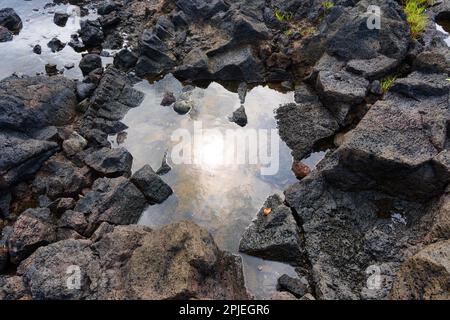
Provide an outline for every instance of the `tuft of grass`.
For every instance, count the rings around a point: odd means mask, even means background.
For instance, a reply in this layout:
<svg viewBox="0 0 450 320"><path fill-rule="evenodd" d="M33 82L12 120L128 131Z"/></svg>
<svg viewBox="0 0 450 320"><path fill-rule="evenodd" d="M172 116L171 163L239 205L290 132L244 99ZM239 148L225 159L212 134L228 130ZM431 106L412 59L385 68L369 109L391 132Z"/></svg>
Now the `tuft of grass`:
<svg viewBox="0 0 450 320"><path fill-rule="evenodd" d="M322 8L323 8L325 12L329 12L334 6L334 3L331 1L325 1L323 2L322 3Z"/></svg>
<svg viewBox="0 0 450 320"><path fill-rule="evenodd" d="M284 13L279 10L275 10L274 14L276 19L280 22L291 21L293 18L293 14L289 12Z"/></svg>
<svg viewBox="0 0 450 320"><path fill-rule="evenodd" d="M389 91L389 90L392 86L397 77L395 76L388 76L380 81L381 88L383 93L385 93Z"/></svg>
<svg viewBox="0 0 450 320"><path fill-rule="evenodd" d="M300 32L301 36L303 37L307 37L314 34L317 30L315 27L309 27L302 29Z"/></svg>
<svg viewBox="0 0 450 320"><path fill-rule="evenodd" d="M421 33L425 30L428 21L428 17L425 11L430 2L427 0L407 0L404 4L404 9L407 19L407 21L410 27L411 37L415 38L419 37Z"/></svg>

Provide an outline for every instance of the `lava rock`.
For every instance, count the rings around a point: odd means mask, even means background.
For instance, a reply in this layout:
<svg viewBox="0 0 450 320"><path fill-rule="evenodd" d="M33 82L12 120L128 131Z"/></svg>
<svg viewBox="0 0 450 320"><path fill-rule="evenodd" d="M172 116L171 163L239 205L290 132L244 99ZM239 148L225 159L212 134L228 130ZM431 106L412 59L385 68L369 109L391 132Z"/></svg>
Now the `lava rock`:
<svg viewBox="0 0 450 320"><path fill-rule="evenodd" d="M173 106L174 111L181 115L183 115L189 112L194 107L194 103L192 100L188 99L181 99L177 101L176 101Z"/></svg>
<svg viewBox="0 0 450 320"><path fill-rule="evenodd" d="M13 230L8 240L8 248L11 262L17 264L21 261L26 258L39 247L54 242L56 238L55 228L51 220L49 209L29 209L20 215L13 227Z"/></svg>
<svg viewBox="0 0 450 320"><path fill-rule="evenodd" d="M165 92L164 96L161 102L161 106L170 106L176 102L176 99L173 93L171 92Z"/></svg>
<svg viewBox="0 0 450 320"><path fill-rule="evenodd" d="M79 100L80 101L81 101L91 96L96 88L97 86L93 83L86 83L82 82L84 83L78 83L76 87L77 96Z"/></svg>
<svg viewBox="0 0 450 320"><path fill-rule="evenodd" d="M292 294L298 298L302 297L306 294L311 292L311 290L308 281L303 277L300 279L291 277L285 274L278 278L277 285L277 289L280 291L286 291Z"/></svg>
<svg viewBox="0 0 450 320"><path fill-rule="evenodd" d="M82 198L78 202L73 210L82 213L87 217L88 225L84 235L88 237L93 233L102 222L107 222L116 225L136 224L147 204L144 196L136 186L124 177L110 179L108 178L101 178L96 180L93 185L91 190Z"/></svg>
<svg viewBox="0 0 450 320"><path fill-rule="evenodd" d="M33 299L137 299L142 300L177 299L191 297L202 299L249 299L244 283L241 258L220 250L209 233L191 222L185 221L166 226L158 230L153 230L140 226L117 226L111 231L107 230L95 243L87 240L64 240L39 249L18 267L18 273L28 285L27 290ZM83 271L79 290L72 290L67 287L67 274L70 267L76 265ZM94 292L92 289L92 283L101 283ZM168 280L167 274L175 275ZM159 286L164 281L164 286Z"/></svg>
<svg viewBox="0 0 450 320"><path fill-rule="evenodd" d="M397 300L448 300L450 297L450 240L439 242L429 245L407 260L402 266L399 271L398 276L393 286L391 298Z"/></svg>
<svg viewBox="0 0 450 320"><path fill-rule="evenodd" d="M33 52L36 54L40 55L42 53L42 49L40 45L35 45L33 48Z"/></svg>
<svg viewBox="0 0 450 320"><path fill-rule="evenodd" d="M116 10L117 10L117 6L115 2L111 0L106 0L106 1L101 2L97 9L97 13L100 15L106 15Z"/></svg>
<svg viewBox="0 0 450 320"><path fill-rule="evenodd" d="M232 115L229 119L230 121L235 123L242 127L245 127L247 124L247 116L245 111L245 107L243 105L234 111Z"/></svg>
<svg viewBox="0 0 450 320"><path fill-rule="evenodd" d="M81 192L85 188L92 184L92 175L90 171L87 167L78 167L69 160L58 154L46 161L37 174L32 184L33 190L39 194L46 194L49 198L54 199L61 197L77 197Z"/></svg>
<svg viewBox="0 0 450 320"><path fill-rule="evenodd" d="M165 201L173 192L169 185L166 184L153 170L149 165L146 165L139 170L131 176L131 182L133 182L144 195L149 203L154 204L159 204Z"/></svg>
<svg viewBox="0 0 450 320"><path fill-rule="evenodd" d="M104 34L101 25L98 20L82 20L80 24L81 27L79 33L82 40L85 46L90 47L101 46L104 39Z"/></svg>
<svg viewBox="0 0 450 320"><path fill-rule="evenodd" d="M5 42L12 41L13 39L13 33L6 28L2 26L0 26L0 44L1 42Z"/></svg>
<svg viewBox="0 0 450 320"><path fill-rule="evenodd" d="M259 211L256 218L243 234L239 246L240 252L266 259L284 262L294 265L302 265L305 260L305 253L303 250L303 243L300 234L300 230L297 225L291 210L286 206L278 195L273 195L268 198L265 203L263 208Z"/></svg>
<svg viewBox="0 0 450 320"><path fill-rule="evenodd" d="M75 231L80 234L84 233L88 225L87 221L83 213L77 212L70 210L66 210L62 215L58 221L58 228L71 229Z"/></svg>
<svg viewBox="0 0 450 320"><path fill-rule="evenodd" d="M13 32L19 32L22 28L23 27L22 20L12 8L2 8L4 9L0 9L0 26L2 26Z"/></svg>
<svg viewBox="0 0 450 320"><path fill-rule="evenodd" d="M75 34L71 36L71 40L69 41L68 45L74 49L74 51L78 52L78 53L82 52L86 50L85 46L79 39L78 35Z"/></svg>
<svg viewBox="0 0 450 320"><path fill-rule="evenodd" d="M58 52L62 50L63 50L66 45L66 44L62 42L57 38L53 38L50 42L48 42L47 46L50 48L53 53Z"/></svg>
<svg viewBox="0 0 450 320"><path fill-rule="evenodd" d="M0 131L0 173L2 177L0 181L0 189L6 189L20 182L30 178L38 171L42 164L44 162L58 150L58 146L55 142L40 141L17 135L7 134Z"/></svg>
<svg viewBox="0 0 450 320"><path fill-rule="evenodd" d="M132 155L124 148L117 148L113 149L105 148L101 149L88 154L84 161L87 165L102 174L111 177L124 175L129 177L131 174L131 167L133 159Z"/></svg>
<svg viewBox="0 0 450 320"><path fill-rule="evenodd" d="M279 132L280 136L293 151L294 159L300 161L306 157L313 149L315 143L321 140L332 136L338 130L339 126L336 120L330 112L318 102L308 102L300 104L291 103L279 107L276 111L276 117L279 128Z"/></svg>
<svg viewBox="0 0 450 320"><path fill-rule="evenodd" d="M126 71L132 68L136 65L138 59L136 55L129 50L127 49L123 49L117 53L114 57L114 66L119 69L122 70Z"/></svg>
<svg viewBox="0 0 450 320"><path fill-rule="evenodd" d="M45 65L45 70L47 75L50 76L54 76L58 74L59 72L59 71L56 64L51 64L49 63Z"/></svg>
<svg viewBox="0 0 450 320"><path fill-rule="evenodd" d="M69 156L73 156L78 153L82 151L87 146L87 142L86 139L74 131L70 135L68 139L64 140L62 146L65 153Z"/></svg>
<svg viewBox="0 0 450 320"><path fill-rule="evenodd" d="M62 13L56 12L54 15L54 16L53 20L56 25L61 27L65 27L66 24L69 18L69 15L66 13Z"/></svg>
<svg viewBox="0 0 450 320"><path fill-rule="evenodd" d="M102 62L101 57L97 54L86 54L81 60L79 66L82 71L83 75L85 76L87 75L94 70L100 68L102 68Z"/></svg>

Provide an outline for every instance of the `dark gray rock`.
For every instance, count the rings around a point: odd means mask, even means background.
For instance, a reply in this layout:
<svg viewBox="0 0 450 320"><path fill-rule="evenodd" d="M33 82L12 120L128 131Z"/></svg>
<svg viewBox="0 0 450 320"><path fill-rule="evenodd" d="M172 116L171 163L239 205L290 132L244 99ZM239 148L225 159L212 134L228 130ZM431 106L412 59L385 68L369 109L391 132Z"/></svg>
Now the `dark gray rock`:
<svg viewBox="0 0 450 320"><path fill-rule="evenodd" d="M102 61L100 56L96 54L86 54L81 60L79 64L79 66L82 71L83 75L87 75L94 70L99 69L97 68L102 68Z"/></svg>
<svg viewBox="0 0 450 320"><path fill-rule="evenodd" d="M71 40L69 41L68 45L74 49L74 51L78 52L82 52L86 50L85 46L79 39L78 35L75 34L71 36Z"/></svg>
<svg viewBox="0 0 450 320"><path fill-rule="evenodd" d="M10 213L10 206L12 197L10 192L2 192L2 193L0 196L0 219L5 219L9 217Z"/></svg>
<svg viewBox="0 0 450 320"><path fill-rule="evenodd" d="M35 54L39 54L39 56L42 52L42 49L40 45L36 45L33 47L33 51Z"/></svg>
<svg viewBox="0 0 450 320"><path fill-rule="evenodd" d="M81 28L80 29L79 34L85 46L90 47L101 46L104 39L104 34L101 25L98 20L82 20L80 23Z"/></svg>
<svg viewBox="0 0 450 320"><path fill-rule="evenodd" d="M298 298L304 297L303 296L308 293L311 293L311 289L307 280L305 277L300 278L302 279L290 277L290 276L285 274L278 278L277 285L277 289L280 291L286 291L292 294Z"/></svg>
<svg viewBox="0 0 450 320"><path fill-rule="evenodd" d="M3 129L8 129L20 131L31 131L53 125L60 126L70 123L76 115L76 105L75 86L73 80L58 76L54 77L36 76L38 77L8 78L0 81L0 127Z"/></svg>
<svg viewBox="0 0 450 320"><path fill-rule="evenodd" d="M330 112L318 102L309 102L300 104L287 104L277 109L276 113L276 117L278 124L280 136L293 151L293 155L296 160L300 161L308 155L312 150L315 144L320 141L329 137L332 137L339 127L337 122Z"/></svg>
<svg viewBox="0 0 450 320"><path fill-rule="evenodd" d="M117 6L115 2L111 0L105 0L99 5L97 9L97 13L100 15L106 15L116 10L117 10Z"/></svg>
<svg viewBox="0 0 450 320"><path fill-rule="evenodd" d="M14 10L15 9L9 8L2 8L4 9L0 9L0 26L2 26L13 32L19 32L22 28L23 24L21 19Z"/></svg>
<svg viewBox="0 0 450 320"><path fill-rule="evenodd" d="M232 123L233 122L242 127L245 127L247 124L247 116L245 111L245 107L243 105L234 111L232 115L229 119Z"/></svg>
<svg viewBox="0 0 450 320"><path fill-rule="evenodd" d="M58 52L64 49L66 45L66 44L62 42L57 38L54 38L48 42L47 45L51 50L53 53Z"/></svg>
<svg viewBox="0 0 450 320"><path fill-rule="evenodd" d="M170 106L176 102L176 99L173 93L171 92L165 92L164 96L161 102L161 106Z"/></svg>
<svg viewBox="0 0 450 320"><path fill-rule="evenodd" d="M66 24L69 18L69 14L65 13L56 12L54 15L54 16L53 20L56 25L61 27L65 27Z"/></svg>
<svg viewBox="0 0 450 320"><path fill-rule="evenodd" d="M273 195L268 198L264 206L258 213L256 218L243 234L239 246L239 251L251 255L266 259L284 262L296 265L303 265L305 258L305 254L299 228L296 223L290 208L286 207L281 199L278 195Z"/></svg>
<svg viewBox="0 0 450 320"><path fill-rule="evenodd" d="M6 28L2 26L0 26L0 43L5 42L12 41L13 39L13 33Z"/></svg>
<svg viewBox="0 0 450 320"><path fill-rule="evenodd" d="M159 204L165 201L173 192L169 185L166 184L153 170L149 165L146 165L139 170L131 176L131 182L133 182L144 195L149 203L154 204Z"/></svg>
<svg viewBox="0 0 450 320"><path fill-rule="evenodd" d="M347 71L360 75L367 79L379 79L393 72L396 67L398 66L400 61L398 60L381 55L371 59L363 60L358 59L349 61L346 66Z"/></svg>
<svg viewBox="0 0 450 320"><path fill-rule="evenodd" d="M91 96L97 86L95 84L91 83L78 83L76 87L76 91L79 101L81 101Z"/></svg>
<svg viewBox="0 0 450 320"><path fill-rule="evenodd" d="M30 178L38 171L44 161L45 161L58 150L58 145L53 142L42 141L30 139L27 137L7 134L0 132L0 189L6 189L20 182Z"/></svg>
<svg viewBox="0 0 450 320"><path fill-rule="evenodd" d="M41 194L46 194L49 198L54 199L61 197L78 197L82 190L92 184L92 174L87 166L78 167L69 160L58 154L46 161L37 174L32 185L36 193Z"/></svg>
<svg viewBox="0 0 450 320"><path fill-rule="evenodd" d="M93 185L91 190L82 198L76 204L74 211L83 213L87 218L89 226L84 234L89 237L102 222L107 222L116 225L125 225L137 223L147 203L144 196L136 186L124 177L114 178L115 179L101 178L96 180Z"/></svg>
<svg viewBox="0 0 450 320"><path fill-rule="evenodd" d="M222 11L226 11L228 9L229 5L222 0L192 0L194 1L186 0L177 0L175 3L178 8L186 14L189 18L194 20L199 19L206 19L211 17L217 13Z"/></svg>
<svg viewBox="0 0 450 320"><path fill-rule="evenodd" d="M8 240L8 248L11 262L17 264L21 261L26 258L39 247L54 242L56 238L55 228L51 219L50 210L41 208L39 209L29 209L22 213L14 224L12 232Z"/></svg>
<svg viewBox="0 0 450 320"><path fill-rule="evenodd" d="M70 229L74 230L78 233L83 235L85 231L88 226L88 224L84 214L82 213L70 210L68 210L63 213L58 221L58 228Z"/></svg>
<svg viewBox="0 0 450 320"><path fill-rule="evenodd" d="M116 148L112 149L108 148L102 148L102 149L89 153L84 160L87 165L99 173L108 177L127 176L131 176L131 169L133 158L131 154L127 150L123 148Z"/></svg>
<svg viewBox="0 0 450 320"><path fill-rule="evenodd" d="M136 64L138 60L137 56L134 53L127 49L123 49L117 53L114 57L114 66L119 69L122 70L126 71L134 67Z"/></svg>
<svg viewBox="0 0 450 320"><path fill-rule="evenodd" d="M173 107L174 111L181 115L183 115L189 112L193 109L194 105L194 102L190 99L178 99L173 105Z"/></svg>

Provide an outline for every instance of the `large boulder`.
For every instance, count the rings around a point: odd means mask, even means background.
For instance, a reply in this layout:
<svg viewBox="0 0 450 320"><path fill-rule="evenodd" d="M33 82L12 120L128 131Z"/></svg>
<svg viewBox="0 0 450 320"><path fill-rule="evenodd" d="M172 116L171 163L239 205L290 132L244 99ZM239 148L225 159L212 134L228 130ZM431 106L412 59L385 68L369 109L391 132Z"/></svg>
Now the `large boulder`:
<svg viewBox="0 0 450 320"><path fill-rule="evenodd" d="M97 54L86 54L81 60L79 64L79 66L82 71L83 75L87 75L91 72L97 69L102 68L102 62L101 57Z"/></svg>
<svg viewBox="0 0 450 320"><path fill-rule="evenodd" d="M407 260L401 267L398 273L391 295L391 299L416 300L446 300L450 299L450 240L446 240L429 245Z"/></svg>
<svg viewBox="0 0 450 320"><path fill-rule="evenodd" d="M10 129L20 131L30 131L52 125L60 126L70 123L74 118L76 114L77 99L75 93L75 85L73 81L61 76L50 77L38 76L33 77L10 77L0 81L0 127L3 129Z"/></svg>
<svg viewBox="0 0 450 320"><path fill-rule="evenodd" d="M239 246L239 251L244 253L262 258L289 263L296 265L303 265L305 262L305 255L303 249L303 244L299 229L290 208L284 205L282 199L277 195L273 195L266 200L263 208L259 211L256 218L243 234Z"/></svg>
<svg viewBox="0 0 450 320"><path fill-rule="evenodd" d="M65 240L39 249L29 258L20 265L18 272L25 280L27 292L35 299L221 299L249 299L245 288L240 258L219 250L211 236L203 229L190 222L182 222L154 230L138 226L120 226L104 234L95 242L83 240Z"/></svg>
<svg viewBox="0 0 450 320"><path fill-rule="evenodd" d="M447 145L447 122L450 117L448 97L450 86L444 75L423 74L413 73L406 78L399 79L393 84L392 92L385 100L381 100L374 104L356 128L350 133L336 153L339 163L339 171L335 168L325 173L326 178L332 183L345 190L361 190L376 189L411 199L429 199L442 193L450 179Z"/></svg>

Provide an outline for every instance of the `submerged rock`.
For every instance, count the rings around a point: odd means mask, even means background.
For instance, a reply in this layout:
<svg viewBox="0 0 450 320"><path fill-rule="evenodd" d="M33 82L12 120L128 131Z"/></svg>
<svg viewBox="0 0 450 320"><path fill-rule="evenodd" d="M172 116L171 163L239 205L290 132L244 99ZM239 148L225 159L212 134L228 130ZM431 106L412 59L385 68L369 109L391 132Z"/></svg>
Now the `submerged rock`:
<svg viewBox="0 0 450 320"><path fill-rule="evenodd" d="M300 266L305 263L305 255L300 230L297 225L293 215L290 209L284 205L281 199L278 195L273 195L268 198L264 206L258 213L256 218L243 234L239 246L239 251L251 255L266 259L289 263Z"/></svg>

